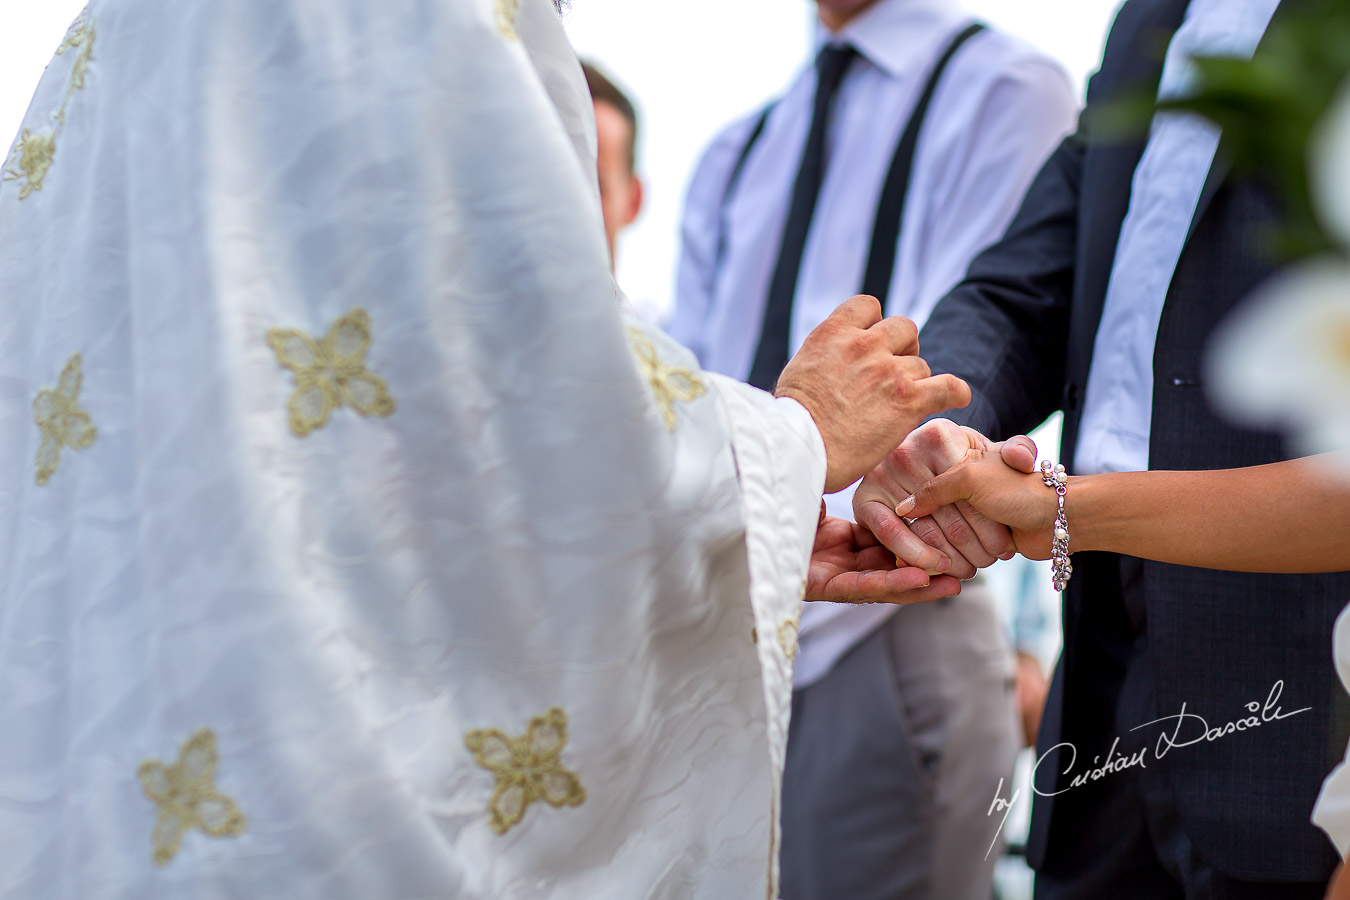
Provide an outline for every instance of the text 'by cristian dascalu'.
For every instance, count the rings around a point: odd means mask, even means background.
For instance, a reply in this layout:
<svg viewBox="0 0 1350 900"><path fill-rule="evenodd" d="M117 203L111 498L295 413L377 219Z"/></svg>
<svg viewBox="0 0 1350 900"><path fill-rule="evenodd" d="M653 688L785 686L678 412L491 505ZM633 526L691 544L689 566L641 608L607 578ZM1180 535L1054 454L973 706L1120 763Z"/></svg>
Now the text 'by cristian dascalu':
<svg viewBox="0 0 1350 900"><path fill-rule="evenodd" d="M1179 713L1150 721L1131 728L1132 732L1156 725L1164 726L1151 755L1159 760L1172 750L1205 742L1214 742L1230 735L1294 716L1309 711L1311 706L1284 713L1279 703L1284 685L1283 679L1272 686L1265 702L1253 701L1245 705L1249 715L1212 728L1204 717L1187 710L1187 704L1183 702ZM1042 762L1055 751L1066 750L1069 758L1061 776L1070 775L1075 768L1078 752L1073 743L1063 742L1050 747L1038 759L1031 778L1033 792L1044 797L1056 796L1085 784L1134 767L1146 768L1150 748L1146 746L1131 755L1116 755L1120 739L1116 737L1104 760L1099 756L1093 759L1094 766L1072 775L1068 786L1053 792L1040 791L1036 786L1036 771ZM987 814L1003 813L1003 819L986 854L986 860L996 844L1011 811L1021 793L1019 788L1008 801L1001 798L1003 778Z"/></svg>

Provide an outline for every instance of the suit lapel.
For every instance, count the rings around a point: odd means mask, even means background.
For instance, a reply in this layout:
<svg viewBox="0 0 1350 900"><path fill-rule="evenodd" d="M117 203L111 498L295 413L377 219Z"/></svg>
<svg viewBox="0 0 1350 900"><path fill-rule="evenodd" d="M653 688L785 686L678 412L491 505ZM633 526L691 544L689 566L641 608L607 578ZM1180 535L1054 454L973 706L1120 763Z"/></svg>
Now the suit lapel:
<svg viewBox="0 0 1350 900"><path fill-rule="evenodd" d="M1182 253L1185 253L1198 226L1218 191L1226 182L1231 170L1231 159L1225 151L1223 136L1221 134L1219 147L1206 179L1195 213L1192 219ZM1282 16L1287 16L1299 4L1285 0L1276 9L1266 33L1267 37L1281 20ZM1264 35L1257 51L1258 55L1267 41Z"/></svg>
<svg viewBox="0 0 1350 900"><path fill-rule="evenodd" d="M1064 408L1066 412L1064 443L1067 463L1072 463L1080 405L1123 222L1129 207L1134 173L1147 145L1148 135L1107 142L1093 137L1090 117L1086 133L1087 145L1081 189L1075 293L1066 358ZM1184 18L1189 0L1132 0L1123 6L1111 31L1101 68L1090 83L1087 116L1121 98L1157 95L1168 43Z"/></svg>

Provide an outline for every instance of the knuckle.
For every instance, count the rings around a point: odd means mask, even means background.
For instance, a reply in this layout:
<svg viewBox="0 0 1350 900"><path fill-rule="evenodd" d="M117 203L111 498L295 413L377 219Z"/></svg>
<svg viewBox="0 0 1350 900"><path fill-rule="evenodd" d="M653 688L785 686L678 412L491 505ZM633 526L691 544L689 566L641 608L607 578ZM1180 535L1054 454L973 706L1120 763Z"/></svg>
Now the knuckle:
<svg viewBox="0 0 1350 900"><path fill-rule="evenodd" d="M925 450L931 450L941 445L942 441L940 420L932 420L914 433L914 442L916 446Z"/></svg>
<svg viewBox="0 0 1350 900"><path fill-rule="evenodd" d="M840 338L842 332L847 326L833 315L816 327L808 339L815 338L819 340L832 343Z"/></svg>
<svg viewBox="0 0 1350 900"><path fill-rule="evenodd" d="M957 500L955 504L957 511L975 528L976 532L982 536L987 533L992 534L995 529L999 529L1003 527L989 519L964 500Z"/></svg>
<svg viewBox="0 0 1350 900"><path fill-rule="evenodd" d="M908 404L917 392L917 386L905 373L897 371L892 376L893 393L897 401L903 404Z"/></svg>
<svg viewBox="0 0 1350 900"><path fill-rule="evenodd" d="M906 472L913 468L915 460L915 454L914 447L906 440L891 451L888 458L892 468L900 472Z"/></svg>
<svg viewBox="0 0 1350 900"><path fill-rule="evenodd" d="M958 545L967 544L976 539L975 531L963 517L957 516L948 523L945 530L948 538L952 543Z"/></svg>
<svg viewBox="0 0 1350 900"><path fill-rule="evenodd" d="M897 337L907 343L914 341L918 335L918 331L917 327L913 321L903 316L897 316L890 319L894 324L892 325Z"/></svg>
<svg viewBox="0 0 1350 900"><path fill-rule="evenodd" d="M989 441L983 434L967 426L961 426L960 430L972 447L977 448L984 449L989 446Z"/></svg>
<svg viewBox="0 0 1350 900"><path fill-rule="evenodd" d="M931 547L938 548L942 547L943 537L942 530L931 517L924 517L911 524L910 529L913 534Z"/></svg>
<svg viewBox="0 0 1350 900"><path fill-rule="evenodd" d="M882 543L888 547L895 543L900 536L902 527L898 518L894 514L887 516L882 514L880 509L868 510L865 516L869 519L865 524Z"/></svg>
<svg viewBox="0 0 1350 900"><path fill-rule="evenodd" d="M867 356L871 351L874 340L868 332L853 328L843 339L844 345L851 354L857 357Z"/></svg>

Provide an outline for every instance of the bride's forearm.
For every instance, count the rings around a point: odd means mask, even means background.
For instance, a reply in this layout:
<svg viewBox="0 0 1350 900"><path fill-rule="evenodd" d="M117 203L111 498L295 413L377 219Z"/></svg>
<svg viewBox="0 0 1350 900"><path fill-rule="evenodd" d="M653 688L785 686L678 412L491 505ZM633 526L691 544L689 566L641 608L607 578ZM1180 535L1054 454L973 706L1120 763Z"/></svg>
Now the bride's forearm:
<svg viewBox="0 0 1350 900"><path fill-rule="evenodd" d="M1066 502L1072 550L1103 550L1183 565L1239 571L1281 573L1350 571L1350 481L1330 474L1325 462L1315 457L1250 468L1191 472L1156 471L1071 477Z"/></svg>

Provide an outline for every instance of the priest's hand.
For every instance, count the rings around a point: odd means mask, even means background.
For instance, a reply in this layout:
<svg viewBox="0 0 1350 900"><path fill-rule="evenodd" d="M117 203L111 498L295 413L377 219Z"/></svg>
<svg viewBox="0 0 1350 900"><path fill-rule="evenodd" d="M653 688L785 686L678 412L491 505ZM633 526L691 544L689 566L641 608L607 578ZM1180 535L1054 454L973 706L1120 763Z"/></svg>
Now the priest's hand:
<svg viewBox="0 0 1350 900"><path fill-rule="evenodd" d="M869 529L904 562L935 574L943 572L964 580L1000 558L1010 558L1015 550L1011 530L981 513L965 501L941 507L928 516L900 518L894 508L935 477L964 462L972 453L999 452L1005 463L1021 472L1033 472L1036 460L1036 448L1027 438L996 445L978 432L945 419L933 419L911 433L862 482L853 498L856 520Z"/></svg>
<svg viewBox="0 0 1350 900"><path fill-rule="evenodd" d="M888 550L866 529L844 519L822 515L808 572L805 599L809 601L909 604L929 601L959 593L962 586L957 579L947 576L931 577L920 568L897 565L895 555Z"/></svg>
<svg viewBox="0 0 1350 900"><path fill-rule="evenodd" d="M806 341L780 375L774 394L797 400L809 411L824 441L827 454L826 494L840 490L864 475L925 418L969 402L970 390L962 380L950 375L932 376L926 363L920 357L916 325L902 317L884 318L878 300L861 294L843 303L807 337Z"/></svg>

